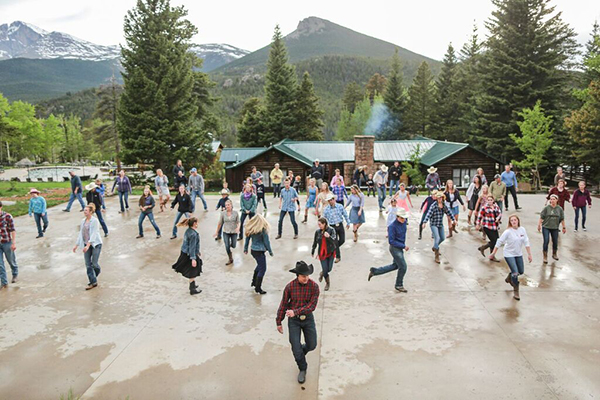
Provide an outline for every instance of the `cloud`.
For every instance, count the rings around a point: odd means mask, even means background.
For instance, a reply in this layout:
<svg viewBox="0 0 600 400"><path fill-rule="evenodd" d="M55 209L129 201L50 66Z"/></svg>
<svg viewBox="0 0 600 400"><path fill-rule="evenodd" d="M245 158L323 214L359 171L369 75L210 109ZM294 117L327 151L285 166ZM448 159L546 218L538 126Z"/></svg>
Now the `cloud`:
<svg viewBox="0 0 600 400"><path fill-rule="evenodd" d="M92 14L92 9L87 6L80 10L67 15L64 15L55 17L39 18L37 19L38 23L51 24L69 23L74 21L78 21L87 17Z"/></svg>

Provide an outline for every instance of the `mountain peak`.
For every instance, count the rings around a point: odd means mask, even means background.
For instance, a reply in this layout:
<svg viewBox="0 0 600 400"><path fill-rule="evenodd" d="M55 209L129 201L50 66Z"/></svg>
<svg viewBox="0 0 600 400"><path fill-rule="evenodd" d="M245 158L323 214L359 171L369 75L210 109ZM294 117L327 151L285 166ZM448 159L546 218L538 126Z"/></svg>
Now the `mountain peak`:
<svg viewBox="0 0 600 400"><path fill-rule="evenodd" d="M333 26L334 24L329 21L315 16L311 16L300 21L298 25L296 30L287 37L295 39L304 36L308 36L314 34L318 34L323 33Z"/></svg>

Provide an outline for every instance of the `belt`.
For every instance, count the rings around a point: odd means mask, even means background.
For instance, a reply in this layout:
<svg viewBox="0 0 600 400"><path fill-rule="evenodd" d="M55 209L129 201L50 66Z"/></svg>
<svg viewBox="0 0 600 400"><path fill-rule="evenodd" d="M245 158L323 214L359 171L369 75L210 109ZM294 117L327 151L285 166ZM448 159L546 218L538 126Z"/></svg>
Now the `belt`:
<svg viewBox="0 0 600 400"><path fill-rule="evenodd" d="M342 225L342 222L334 224L331 224L331 226L337 227Z"/></svg>
<svg viewBox="0 0 600 400"><path fill-rule="evenodd" d="M312 316L312 313L308 313L310 314L303 315L299 315L294 317L294 318L299 320L302 321L306 320L311 314Z"/></svg>

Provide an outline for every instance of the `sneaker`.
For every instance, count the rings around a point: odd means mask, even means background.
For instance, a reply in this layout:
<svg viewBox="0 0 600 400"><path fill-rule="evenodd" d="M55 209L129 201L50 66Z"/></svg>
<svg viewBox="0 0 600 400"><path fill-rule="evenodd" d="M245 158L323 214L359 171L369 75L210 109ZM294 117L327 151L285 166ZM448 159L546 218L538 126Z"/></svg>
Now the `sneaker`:
<svg viewBox="0 0 600 400"><path fill-rule="evenodd" d="M583 230L585 232L588 230L584 227Z"/></svg>
<svg viewBox="0 0 600 400"><path fill-rule="evenodd" d="M298 236L296 233L293 238L293 239L297 239L298 237Z"/></svg>
<svg viewBox="0 0 600 400"><path fill-rule="evenodd" d="M108 237L109 234L107 233L105 233L104 237Z"/></svg>
<svg viewBox="0 0 600 400"><path fill-rule="evenodd" d="M523 208L519 206L518 207L517 205L516 210L520 210Z"/></svg>
<svg viewBox="0 0 600 400"><path fill-rule="evenodd" d="M574 232L577 233L578 231L578 229L574 229Z"/></svg>
<svg viewBox="0 0 600 400"><path fill-rule="evenodd" d="M407 290L402 286L396 286L395 289L396 290L399 292L403 293L407 293Z"/></svg>
<svg viewBox="0 0 600 400"><path fill-rule="evenodd" d="M161 235L157 235L156 238L156 239L160 239L161 237Z"/></svg>

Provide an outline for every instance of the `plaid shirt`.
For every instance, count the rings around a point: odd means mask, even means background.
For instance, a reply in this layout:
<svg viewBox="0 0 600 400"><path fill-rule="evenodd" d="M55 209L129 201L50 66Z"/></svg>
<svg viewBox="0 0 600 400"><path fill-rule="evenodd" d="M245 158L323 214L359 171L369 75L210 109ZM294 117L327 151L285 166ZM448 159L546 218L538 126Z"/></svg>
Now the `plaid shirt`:
<svg viewBox="0 0 600 400"><path fill-rule="evenodd" d="M488 229L493 230L498 230L500 221L502 214L501 210L495 202L491 207L487 204L482 207L477 218L476 224Z"/></svg>
<svg viewBox="0 0 600 400"><path fill-rule="evenodd" d="M445 204L442 209L438 206L437 202L430 205L423 223L427 223L429 220L431 226L442 227L443 225L444 213L448 216L454 221L456 220Z"/></svg>
<svg viewBox="0 0 600 400"><path fill-rule="evenodd" d="M281 302L277 312L276 325L280 326L285 316L286 310L293 310L296 316L303 315L307 315L313 312L317 306L319 294L319 286L313 281L309 279L307 284L303 285L299 283L298 279L295 279L287 284L284 290Z"/></svg>
<svg viewBox="0 0 600 400"><path fill-rule="evenodd" d="M11 232L14 232L15 230L13 218L9 213L3 212L0 215L0 243L6 243L11 242Z"/></svg>
<svg viewBox="0 0 600 400"><path fill-rule="evenodd" d="M328 205L324 208L323 215L327 220L330 225L336 225L343 222L344 218L349 225L349 220L348 215L344 207L341 204L337 203L334 206Z"/></svg>
<svg viewBox="0 0 600 400"><path fill-rule="evenodd" d="M348 197L345 187L346 186L340 185L342 186L334 185L331 189L331 190L335 196L336 194L336 199L339 203L344 201L344 197Z"/></svg>

